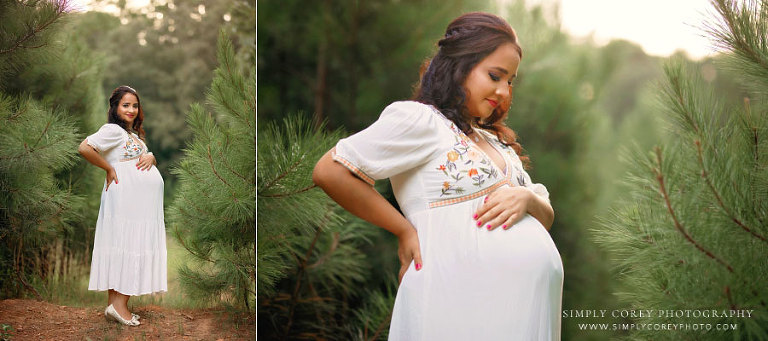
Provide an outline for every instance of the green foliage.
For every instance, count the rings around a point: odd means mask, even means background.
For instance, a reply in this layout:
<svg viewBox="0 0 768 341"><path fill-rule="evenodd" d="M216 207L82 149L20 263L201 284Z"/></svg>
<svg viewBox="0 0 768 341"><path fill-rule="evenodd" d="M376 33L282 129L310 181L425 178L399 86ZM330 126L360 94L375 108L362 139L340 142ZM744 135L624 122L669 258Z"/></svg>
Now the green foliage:
<svg viewBox="0 0 768 341"><path fill-rule="evenodd" d="M61 189L55 177L55 172L71 166L74 162L75 150L70 147L76 143L73 125L66 120L61 113L47 109L35 101L28 98L16 99L0 93L0 167L0 185L3 195L0 204L3 214L0 218L2 229L0 240L2 244L2 267L14 271L13 277L8 273L3 273L2 296L16 297L22 293L13 283L23 282L27 274L40 275L46 270L31 262L40 254L41 248L57 238L65 226L66 214L72 202L77 202L71 193Z"/></svg>
<svg viewBox="0 0 768 341"><path fill-rule="evenodd" d="M409 98L418 79L420 64L434 54L435 43L444 33L445 25L463 12L490 9L488 2L482 1L469 2L456 0L405 1L383 0L350 2L334 0L320 1L292 1L260 1L257 21L259 54L258 59L258 118L266 120L279 120L285 112L302 112L313 117L315 124L327 119L329 129L343 127L352 131L360 130L375 120L386 105L394 101Z"/></svg>
<svg viewBox="0 0 768 341"><path fill-rule="evenodd" d="M251 237L255 232L255 161L254 148L255 134L254 85L245 80L234 63L234 48L223 30L219 37L218 51L220 65L216 72L208 97L216 111L216 118L206 113L202 106L196 104L191 106L188 118L194 137L185 150L185 156L174 171L179 177L179 186L173 206L170 210L175 236L200 266L193 269L185 265L179 269L183 288L193 297L203 300L222 299L240 308L252 309L255 291L255 276L254 241Z"/></svg>
<svg viewBox="0 0 768 341"><path fill-rule="evenodd" d="M95 217L93 205L84 200L84 195L90 188L86 185L97 182L90 171L84 171L85 162L76 163L76 147L79 137L78 132L88 128L86 122L99 108L96 98L101 97L98 87L101 65L98 56L86 48L82 40L72 34L72 27L66 19L70 19L69 3L65 1L2 1L0 5L0 24L3 28L0 38L0 96L2 103L2 152L4 160L2 170L4 218L0 235L3 244L2 259L4 270L2 288L4 296L18 296L23 295L22 286L39 297L32 284L39 288L65 274L73 268L73 263L85 264L90 257L88 253Z"/></svg>
<svg viewBox="0 0 768 341"><path fill-rule="evenodd" d="M736 72L745 78L742 86L764 97L768 92L768 67L765 62L768 58L768 6L765 1L755 0L738 1L728 0L711 0L714 8L719 15L716 20L707 24L707 31L720 49L732 51L727 55L731 58L728 69Z"/></svg>
<svg viewBox="0 0 768 341"><path fill-rule="evenodd" d="M712 2L720 16L719 25L709 25L709 32L719 45L728 49L727 68L740 73L735 77L744 88L756 90L738 106L720 97L700 79L699 73L688 64L678 61L668 63L664 69L666 80L659 90L660 105L666 118L669 134L664 142L648 154L637 148L627 158L632 170L627 181L630 192L603 222L598 242L606 247L616 260L622 286L619 297L636 309L712 309L721 310L743 309L754 310L751 318L680 319L653 316L642 323L725 323L738 325L734 331L679 331L675 333L661 333L650 331L634 331L628 337L634 339L768 339L766 304L768 293L764 285L768 271L763 261L768 253L768 229L766 223L768 203L767 141L764 137L768 133L767 96L763 90L768 78L768 54L764 48L766 3L748 2L741 4L725 0Z"/></svg>
<svg viewBox="0 0 768 341"><path fill-rule="evenodd" d="M11 325L9 325L2 323L4 324L0 324L0 326L2 329L0 332L0 340L6 341L7 340L12 340L14 329Z"/></svg>
<svg viewBox="0 0 768 341"><path fill-rule="evenodd" d="M339 140L341 134L337 131L328 133L314 127L309 120L298 115L289 115L279 124L270 122L258 136L258 224L257 242L260 336L268 339L281 337L300 338L362 339L362 335L385 337L388 327L391 305L394 299L392 284L388 295L383 295L376 286L380 283L368 283L375 265L365 253L380 230L343 211L312 183L311 174L317 160Z"/></svg>
<svg viewBox="0 0 768 341"><path fill-rule="evenodd" d="M311 175L315 162L339 140L340 133L325 134L320 130L311 129L307 120L298 116L288 116L281 126L270 122L258 136L258 207L259 222L257 235L258 281L259 295L267 295L274 294L274 284L285 275L292 263L290 257L292 249L301 245L300 236L311 234L314 229L312 225L322 221L339 221L332 209L332 201L321 191L317 190L311 180Z"/></svg>
<svg viewBox="0 0 768 341"><path fill-rule="evenodd" d="M44 53L51 49L41 48L51 44L53 36L62 24L62 17L66 14L67 6L66 1L4 0L0 0L0 90L8 92L8 82L14 79L13 74L39 58L41 49Z"/></svg>

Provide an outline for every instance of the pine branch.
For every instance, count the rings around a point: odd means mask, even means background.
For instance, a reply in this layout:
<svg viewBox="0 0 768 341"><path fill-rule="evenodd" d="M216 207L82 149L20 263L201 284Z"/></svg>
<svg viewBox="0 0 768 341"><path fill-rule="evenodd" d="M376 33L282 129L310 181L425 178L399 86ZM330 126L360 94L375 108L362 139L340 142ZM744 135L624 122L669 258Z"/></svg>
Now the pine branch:
<svg viewBox="0 0 768 341"><path fill-rule="evenodd" d="M273 198L284 197L290 196L308 191L318 186L314 184L307 187L291 192L286 193L270 194L262 194L259 196L264 197L269 197Z"/></svg>
<svg viewBox="0 0 768 341"><path fill-rule="evenodd" d="M749 97L744 97L743 100L744 101L745 113L748 122L751 126L752 133L753 137L753 141L752 142L754 146L754 160L756 164L759 162L759 151L758 146L759 148L758 129L753 124L752 120L750 100Z"/></svg>
<svg viewBox="0 0 768 341"><path fill-rule="evenodd" d="M222 105L227 111L232 113L235 115L239 118L243 119L243 118L235 108L231 105L230 105L229 101L219 101L219 105ZM248 119L246 117L244 120L250 129L252 127Z"/></svg>
<svg viewBox="0 0 768 341"><path fill-rule="evenodd" d="M655 150L657 158L657 161L659 168L653 168L653 171L659 184L661 193L664 198L666 206L673 220L676 229L683 235L685 239L706 255L726 267L729 272L733 273L734 271L731 266L708 250L703 247L691 237L679 221L672 207L669 196L664 183L664 177L661 172L662 166L662 159L660 147L656 147Z"/></svg>
<svg viewBox="0 0 768 341"><path fill-rule="evenodd" d="M384 330L385 326L389 325L389 324L391 320L392 312L391 309L386 318L382 320L382 321L377 328L374 334L371 338L370 340L378 340L378 338L382 331Z"/></svg>
<svg viewBox="0 0 768 341"><path fill-rule="evenodd" d="M316 261L312 264L306 267L309 269L322 265L335 251L338 247L340 239L338 238L340 237L339 232L334 232L333 235L333 240L331 245L329 248L329 250Z"/></svg>
<svg viewBox="0 0 768 341"><path fill-rule="evenodd" d="M185 197L182 197L181 200L183 200L189 205L193 207L197 212L201 214L209 217L213 217L217 220L222 220L225 222L229 223L233 220L232 219L225 216L224 216L213 214L209 211L199 208L196 204Z"/></svg>
<svg viewBox="0 0 768 341"><path fill-rule="evenodd" d="M746 38L752 36L747 34L743 34L742 30L741 23L737 21L739 18L735 11L735 6L733 2L729 0L711 0L724 20L728 29L723 32L715 31L716 36L724 41L727 48L733 51L758 65L768 71L768 60L763 59L760 51L756 51ZM745 20L753 19L745 15ZM746 24L752 24L750 21Z"/></svg>
<svg viewBox="0 0 768 341"><path fill-rule="evenodd" d="M305 276L307 277L307 284L309 289L313 296L313 297L309 298L314 301L333 301L334 299L330 297L321 297L315 288L312 282L309 278L309 274L305 272ZM313 307L315 312L316 319L319 321L320 325L325 325L325 320L323 317L318 305L316 303Z"/></svg>
<svg viewBox="0 0 768 341"><path fill-rule="evenodd" d="M42 138L42 137L46 135L49 128L52 122L52 121L50 118L47 122L45 127L36 141L33 146L34 149L35 148Z"/></svg>
<svg viewBox="0 0 768 341"><path fill-rule="evenodd" d="M212 260L208 257L198 253L189 248L186 244L184 240L179 232L178 227L177 225L174 225L174 233L177 239L184 248L191 254L199 259L201 259L215 264L215 261Z"/></svg>
<svg viewBox="0 0 768 341"><path fill-rule="evenodd" d="M214 174L220 180L229 188L236 203L238 200L236 194L232 189L232 186L221 177L216 170L215 166L212 159L211 154L210 146L207 146L207 155L209 163Z"/></svg>
<svg viewBox="0 0 768 341"><path fill-rule="evenodd" d="M298 271L296 283L293 292L291 296L291 300L289 307L288 321L287 321L282 339L285 340L287 339L293 322L293 318L301 284L303 275L306 269L306 264L312 253L318 240L322 230L321 226L318 227L315 232L315 235L312 241L307 250L305 257L300 262L298 266Z"/></svg>
<svg viewBox="0 0 768 341"><path fill-rule="evenodd" d="M10 121L14 120L19 117L27 113L29 106L30 105L23 105L21 106L20 106L16 109L20 109L15 113L13 114L6 120Z"/></svg>
<svg viewBox="0 0 768 341"><path fill-rule="evenodd" d="M697 136L701 136L702 134L700 129L696 121L694 113L689 107L689 102L684 98L682 81L683 81L680 73L680 69L673 70L669 68L666 68L667 77L672 86L673 97L675 106L678 110L678 114L682 115L685 122L687 122Z"/></svg>
<svg viewBox="0 0 768 341"><path fill-rule="evenodd" d="M219 156L221 157L222 163L229 171L240 178L245 182L250 185L255 183L255 181L250 181L233 169L226 160L226 158L223 153L223 151L219 151Z"/></svg>
<svg viewBox="0 0 768 341"><path fill-rule="evenodd" d="M277 183L279 181L284 177L294 170L300 165L304 158L303 154L302 157L293 164L285 171L279 175L262 188L264 189L262 190L267 190Z"/></svg>
<svg viewBox="0 0 768 341"><path fill-rule="evenodd" d="M28 40L34 37L44 30L49 26L60 19L65 12L66 6L67 1L61 1L56 4L56 8L55 15L49 20L45 22L40 26L36 27L29 32L23 37L17 41L13 46L9 48L4 50L0 50L0 54L4 54L13 52L20 48L26 48L28 49L37 48L47 45L44 43L37 46L23 46L22 44Z"/></svg>
<svg viewBox="0 0 768 341"><path fill-rule="evenodd" d="M245 94L249 92L244 87L246 86L244 82L240 81L234 81L235 75L238 75L238 71L234 63L233 57L234 53L231 43L226 37L226 33L222 30L219 35L218 51L219 49L218 57L222 64L219 68L216 73L226 80L229 85L238 87L239 94ZM217 104L222 105L228 112L232 113L241 119L245 121L249 128L252 128L251 122L246 117L242 117L238 111L230 105L230 101L223 100L225 101L217 101ZM214 82L213 86L222 94L227 92L222 90L223 84ZM225 68L227 72L221 71L221 66ZM248 107L248 99L244 99L244 101Z"/></svg>
<svg viewBox="0 0 768 341"><path fill-rule="evenodd" d="M32 153L45 149L49 147L58 145L60 142L56 141L56 142L50 144L44 145L38 148L33 148L35 147L30 148L27 143L24 143L25 153L20 154L6 157L0 156L0 159L10 160L17 159L24 157Z"/></svg>
<svg viewBox="0 0 768 341"><path fill-rule="evenodd" d="M738 225L744 230L762 241L768 243L765 237L759 234L748 227L739 219L733 214L733 211L726 207L718 191L714 187L713 183L709 177L709 174L703 162L703 155L700 141L696 139L695 144L697 149L698 157L698 161L700 166L702 170L701 175L704 179L708 187L712 193L715 197L720 207L732 221Z"/></svg>

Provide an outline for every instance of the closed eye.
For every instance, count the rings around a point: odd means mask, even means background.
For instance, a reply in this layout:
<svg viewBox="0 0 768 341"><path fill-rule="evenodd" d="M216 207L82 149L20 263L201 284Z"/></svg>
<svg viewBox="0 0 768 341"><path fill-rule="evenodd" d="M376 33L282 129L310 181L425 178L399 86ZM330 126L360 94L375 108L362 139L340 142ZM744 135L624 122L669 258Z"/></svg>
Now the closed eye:
<svg viewBox="0 0 768 341"><path fill-rule="evenodd" d="M494 81L499 81L500 79L500 77L499 76L492 73L489 73L490 78Z"/></svg>

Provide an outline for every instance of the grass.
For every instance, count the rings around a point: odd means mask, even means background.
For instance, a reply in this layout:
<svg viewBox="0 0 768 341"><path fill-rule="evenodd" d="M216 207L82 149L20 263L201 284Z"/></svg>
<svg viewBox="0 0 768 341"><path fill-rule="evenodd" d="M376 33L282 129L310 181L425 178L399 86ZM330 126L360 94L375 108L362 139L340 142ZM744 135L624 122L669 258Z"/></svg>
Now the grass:
<svg viewBox="0 0 768 341"><path fill-rule="evenodd" d="M167 247L168 291L164 293L135 296L130 299L129 304L130 309L150 305L156 305L176 309L192 309L209 307L211 305L196 301L186 296L181 287L177 270L181 265L189 263L189 256L187 252L175 239L172 235L167 234ZM45 292L40 292L50 302L61 305L79 307L104 306L107 301L107 291L88 291L89 273L88 269L84 269L81 275L74 278L62 279L47 284Z"/></svg>

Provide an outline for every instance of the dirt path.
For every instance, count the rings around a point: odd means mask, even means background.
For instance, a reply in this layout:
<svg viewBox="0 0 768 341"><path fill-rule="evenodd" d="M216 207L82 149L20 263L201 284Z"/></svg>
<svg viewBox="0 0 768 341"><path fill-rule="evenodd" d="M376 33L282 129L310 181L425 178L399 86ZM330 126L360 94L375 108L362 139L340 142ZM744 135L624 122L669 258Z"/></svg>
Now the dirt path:
<svg viewBox="0 0 768 341"><path fill-rule="evenodd" d="M106 321L104 317L103 308L79 308L63 306L32 300L9 299L0 301L0 340L255 340L255 317L235 315L215 310L175 310L152 305L134 308L133 312L140 315L142 324L137 327L129 327ZM13 330L3 330L4 325L10 325Z"/></svg>

